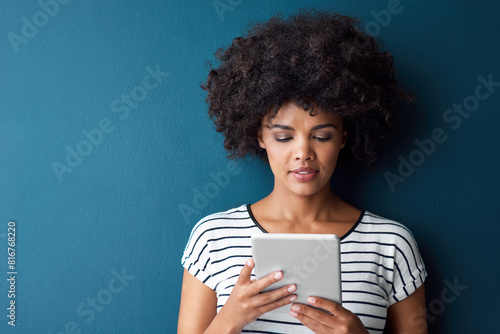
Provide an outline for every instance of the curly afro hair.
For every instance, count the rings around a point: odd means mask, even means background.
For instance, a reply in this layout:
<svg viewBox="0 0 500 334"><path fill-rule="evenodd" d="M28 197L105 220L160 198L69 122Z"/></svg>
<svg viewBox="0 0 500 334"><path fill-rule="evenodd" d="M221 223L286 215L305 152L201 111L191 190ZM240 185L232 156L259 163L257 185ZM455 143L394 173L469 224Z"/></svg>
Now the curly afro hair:
<svg viewBox="0 0 500 334"><path fill-rule="evenodd" d="M269 21L250 25L243 37L236 37L228 48L218 50L215 55L220 61L219 67L211 69L206 82L200 86L208 92L206 100L209 105L209 115L216 125L216 130L224 135L224 146L230 158L243 157L248 154L267 159L266 153L258 144L257 135L261 128L263 118L269 114L271 119L275 117L283 102L292 101L314 116L318 111L341 114L348 134L345 150L355 158L362 161L371 169L377 157L375 150L376 144L387 134L390 122L391 110L394 106L394 96L410 101L411 97L396 82L392 56L387 52L381 52L375 39L356 28L359 22L356 18L326 12L313 10L301 12L285 20L281 15L273 16Z"/></svg>

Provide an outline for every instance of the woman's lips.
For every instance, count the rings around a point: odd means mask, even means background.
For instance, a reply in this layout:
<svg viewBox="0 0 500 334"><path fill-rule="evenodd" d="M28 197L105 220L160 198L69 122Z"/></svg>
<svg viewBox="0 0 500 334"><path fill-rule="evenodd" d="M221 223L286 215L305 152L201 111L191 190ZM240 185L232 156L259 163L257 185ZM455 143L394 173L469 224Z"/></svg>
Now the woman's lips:
<svg viewBox="0 0 500 334"><path fill-rule="evenodd" d="M300 167L296 169L295 169L290 172L298 181L305 182L312 180L317 174L318 171L312 168L308 167Z"/></svg>

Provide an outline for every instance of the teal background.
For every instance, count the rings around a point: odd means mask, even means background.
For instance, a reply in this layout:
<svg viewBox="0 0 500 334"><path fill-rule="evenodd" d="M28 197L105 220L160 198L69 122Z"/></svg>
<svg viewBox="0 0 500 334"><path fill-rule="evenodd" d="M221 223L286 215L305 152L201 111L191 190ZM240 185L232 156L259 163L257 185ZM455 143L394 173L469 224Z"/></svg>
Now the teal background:
<svg viewBox="0 0 500 334"><path fill-rule="evenodd" d="M43 8L37 1L4 0L0 6L0 276L0 333L174 333L176 329L182 270L179 260L192 227L204 215L259 200L272 189L272 175L263 162L242 160L233 165L225 157L221 139L206 115L205 93L200 88L217 47L227 46L250 21L265 20L278 11L288 15L303 7L321 7L360 17L393 56L401 84L416 95L416 102L402 109L395 119L395 129L373 174L359 167L339 170L332 183L339 193L356 206L405 223L415 234L428 271L427 300L430 333L494 333L497 329L499 257L499 228L497 216L500 160L498 156L500 86L454 129L442 118L446 111L475 93L479 75L500 82L499 3L494 1L400 1L399 12L378 23L373 15L388 8L388 1L266 1L262 0L180 1L66 1L53 16L38 14ZM406 159L418 148L414 141L430 138L434 128L441 128L447 137L402 181L390 187L386 179L387 172L398 173L399 157ZM16 221L16 328L7 325L7 223ZM9 41L9 32L22 36L23 17L33 23L33 15L42 26L16 50ZM78 149L87 154L59 179L52 166L54 162L65 164L69 149ZM152 91L139 88L148 74L147 67L167 73ZM111 132L93 137L97 145L88 146L83 131L95 130L105 118ZM118 102L121 112L113 113L112 102L134 92L142 101L127 109L125 102ZM442 293L453 297L444 281L466 286L452 302L443 302ZM223 170L231 171L229 182L215 181ZM225 11L219 15L213 4L226 4ZM129 278L116 279L123 270Z"/></svg>

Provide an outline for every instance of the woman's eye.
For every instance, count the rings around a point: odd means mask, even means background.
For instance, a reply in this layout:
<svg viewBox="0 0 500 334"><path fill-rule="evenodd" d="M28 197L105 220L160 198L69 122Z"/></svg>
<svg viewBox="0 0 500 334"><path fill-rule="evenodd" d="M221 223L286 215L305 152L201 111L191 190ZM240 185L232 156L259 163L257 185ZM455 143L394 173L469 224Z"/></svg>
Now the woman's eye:
<svg viewBox="0 0 500 334"><path fill-rule="evenodd" d="M287 142L293 138L289 137L275 137L275 140L279 142Z"/></svg>
<svg viewBox="0 0 500 334"><path fill-rule="evenodd" d="M327 141L331 139L331 137L314 137L315 139L321 142Z"/></svg>

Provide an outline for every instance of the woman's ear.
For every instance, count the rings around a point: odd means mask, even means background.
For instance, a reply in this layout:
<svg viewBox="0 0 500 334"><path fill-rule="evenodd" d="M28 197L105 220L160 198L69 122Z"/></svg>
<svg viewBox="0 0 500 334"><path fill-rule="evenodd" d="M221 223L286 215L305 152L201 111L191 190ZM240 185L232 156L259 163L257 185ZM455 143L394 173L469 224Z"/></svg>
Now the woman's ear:
<svg viewBox="0 0 500 334"><path fill-rule="evenodd" d="M262 128L258 131L257 136L258 142L260 147L264 149L265 149L265 145L263 140L262 137Z"/></svg>
<svg viewBox="0 0 500 334"><path fill-rule="evenodd" d="M345 147L346 142L347 138L347 130L344 130L343 135L343 141L342 139L341 149Z"/></svg>

